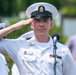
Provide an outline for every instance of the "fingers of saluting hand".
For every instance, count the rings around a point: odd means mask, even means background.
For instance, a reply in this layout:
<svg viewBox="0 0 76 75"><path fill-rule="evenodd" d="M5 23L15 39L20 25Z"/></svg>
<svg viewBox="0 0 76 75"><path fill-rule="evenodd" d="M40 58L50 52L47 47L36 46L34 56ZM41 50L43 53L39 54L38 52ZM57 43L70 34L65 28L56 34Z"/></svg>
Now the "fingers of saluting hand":
<svg viewBox="0 0 76 75"><path fill-rule="evenodd" d="M25 26L34 20L31 18L30 19L24 20L22 20L13 25L13 29L16 30L22 27L23 26Z"/></svg>
<svg viewBox="0 0 76 75"><path fill-rule="evenodd" d="M30 19L24 20L21 21L21 24L26 25L32 22L33 20L31 17Z"/></svg>

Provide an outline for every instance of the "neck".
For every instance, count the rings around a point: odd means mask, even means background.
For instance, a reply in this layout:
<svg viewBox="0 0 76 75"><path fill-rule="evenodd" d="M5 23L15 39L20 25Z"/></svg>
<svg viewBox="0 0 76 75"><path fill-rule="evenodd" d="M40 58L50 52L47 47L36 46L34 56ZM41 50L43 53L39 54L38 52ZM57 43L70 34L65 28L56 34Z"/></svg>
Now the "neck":
<svg viewBox="0 0 76 75"><path fill-rule="evenodd" d="M36 41L41 42L48 42L50 38L47 34L47 36L39 36L35 35L35 37Z"/></svg>

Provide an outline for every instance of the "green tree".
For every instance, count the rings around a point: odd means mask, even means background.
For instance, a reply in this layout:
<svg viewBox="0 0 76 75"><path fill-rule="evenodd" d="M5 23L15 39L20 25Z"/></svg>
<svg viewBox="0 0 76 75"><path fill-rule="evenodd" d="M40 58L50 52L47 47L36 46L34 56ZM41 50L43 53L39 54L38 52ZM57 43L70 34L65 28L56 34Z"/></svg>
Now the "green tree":
<svg viewBox="0 0 76 75"><path fill-rule="evenodd" d="M46 0L48 1L44 0L29 0L31 1L27 0L0 0L0 16L9 16L16 15L21 11L25 11L28 6L34 3L39 2L47 2L52 4L56 6L58 10L59 8L60 10L60 0Z"/></svg>
<svg viewBox="0 0 76 75"><path fill-rule="evenodd" d="M22 0L20 1L19 2L19 6L20 10L21 10L25 11L27 7L34 3L39 2L47 2L52 4L56 6L58 10L59 8L60 10L60 0L29 0L31 1L27 0Z"/></svg>
<svg viewBox="0 0 76 75"><path fill-rule="evenodd" d="M63 15L65 16L72 17L76 17L76 0L68 0L64 1L65 0L61 1L62 6L61 4L61 10L60 10Z"/></svg>
<svg viewBox="0 0 76 75"><path fill-rule="evenodd" d="M13 14L17 14L18 13L17 6L17 0L0 0L0 16L11 16Z"/></svg>

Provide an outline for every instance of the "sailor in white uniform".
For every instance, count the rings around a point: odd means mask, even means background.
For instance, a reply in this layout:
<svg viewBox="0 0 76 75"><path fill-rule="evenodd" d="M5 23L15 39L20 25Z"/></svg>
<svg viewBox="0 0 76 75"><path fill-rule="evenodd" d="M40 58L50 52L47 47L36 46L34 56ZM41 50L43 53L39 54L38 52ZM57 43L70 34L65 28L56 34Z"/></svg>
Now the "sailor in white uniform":
<svg viewBox="0 0 76 75"><path fill-rule="evenodd" d="M28 7L26 11L26 14L29 19L20 21L15 24L5 28L1 30L0 31L0 39L5 35L11 32L29 24L30 24L30 26L33 30L34 31L34 35L31 39L27 40L25 38L13 39L4 39L0 40L0 52L2 52L7 53L10 57L15 63L17 66L20 73L20 75L53 75L55 74L54 69L54 62L55 64L54 57L55 57L53 53L53 47L54 49L53 40L49 34L48 34L50 29L52 28L52 19L55 18L58 12L56 8L56 7L51 4L43 2L38 2L40 3L36 3ZM74 62L71 54L70 51L67 46L64 45L58 42L57 41L56 60L56 75L76 75L76 70Z"/></svg>
<svg viewBox="0 0 76 75"><path fill-rule="evenodd" d="M5 60L4 54L3 56L0 52L0 75L8 75L9 71L9 69L7 65L6 58Z"/></svg>

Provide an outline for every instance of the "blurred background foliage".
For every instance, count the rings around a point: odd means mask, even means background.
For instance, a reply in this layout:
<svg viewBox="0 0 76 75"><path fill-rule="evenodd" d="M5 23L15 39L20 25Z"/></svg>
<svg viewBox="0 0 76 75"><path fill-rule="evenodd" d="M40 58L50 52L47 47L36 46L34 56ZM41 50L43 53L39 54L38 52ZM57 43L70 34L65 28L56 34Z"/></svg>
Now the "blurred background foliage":
<svg viewBox="0 0 76 75"><path fill-rule="evenodd" d="M76 0L65 0L67 1L63 0L29 0L31 1L27 0L0 0L0 22L2 22L3 18L5 21L5 18L7 22L6 26L12 25L13 24L23 19L27 19L26 14L25 16L25 11L28 6L34 3L39 2L47 2L52 4L57 7L57 8L63 15L70 16L76 16ZM57 26L55 20L51 21L53 22L53 26L49 33L51 35L55 32L61 33L60 34L61 37L59 41L63 43L65 43L65 42L67 39L67 37L63 35L62 30L62 26L61 25ZM11 33L5 36L8 38L17 38L22 34L26 32L31 30L30 25L27 25L25 28L25 26L20 29L16 31L16 30ZM13 62L7 55L5 55L6 59L7 60L10 71L9 75L11 75L11 69ZM21 13L20 15L20 12L23 12L23 16L22 14L23 17L20 17Z"/></svg>
<svg viewBox="0 0 76 75"><path fill-rule="evenodd" d="M61 7L60 11L64 16L69 17L76 17L76 0L68 0L64 1L64 0L61 2Z"/></svg>
<svg viewBox="0 0 76 75"><path fill-rule="evenodd" d="M59 9L60 7L60 1L58 0L46 0L48 1L44 0L29 0L31 1L27 0L0 0L0 16L6 16L19 15L17 14L21 11L25 11L28 6L34 3L42 1L42 2L46 2L50 3L54 5Z"/></svg>

